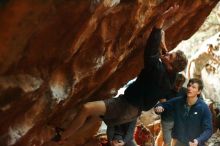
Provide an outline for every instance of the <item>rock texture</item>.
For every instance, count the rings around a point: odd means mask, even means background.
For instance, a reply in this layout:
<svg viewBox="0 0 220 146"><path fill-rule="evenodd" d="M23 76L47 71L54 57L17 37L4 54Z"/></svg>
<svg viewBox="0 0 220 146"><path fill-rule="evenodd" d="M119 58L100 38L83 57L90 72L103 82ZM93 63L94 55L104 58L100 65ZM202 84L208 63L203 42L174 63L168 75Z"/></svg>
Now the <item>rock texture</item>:
<svg viewBox="0 0 220 146"><path fill-rule="evenodd" d="M52 131L51 127L58 126L67 128L77 112L81 104L87 101L108 98L116 95L118 89L128 81L136 76L139 72L143 65L142 61L143 48L157 16L164 11L171 5L177 2L180 6L179 10L174 19L170 19L165 26L167 46L171 50L182 40L186 39L196 32L219 0L196 0L198 1L184 0L166 1L158 0L60 0L1 0L0 5L0 96L0 146L43 146L58 145L49 141ZM65 145L89 145L89 141L98 129L100 122L96 120L90 122L76 135Z"/></svg>
<svg viewBox="0 0 220 146"><path fill-rule="evenodd" d="M203 95L203 97L208 98L215 102L220 103L220 99L218 95L220 94L220 89L219 91L218 85L220 81L220 67L219 69L220 63L220 32L219 34L220 28L220 14L219 16L220 8L220 3L218 3L207 18L206 20L196 33L189 39L185 41L183 41L174 49L179 49L185 52L189 59L188 66L186 71L186 75L188 78L193 77L197 77L202 79L204 84Z"/></svg>
<svg viewBox="0 0 220 146"><path fill-rule="evenodd" d="M220 99L219 96L220 92L218 86L218 85L220 81L220 67L219 69L220 63L220 49L219 51L220 45L220 33L217 33L210 38L203 42L198 52L193 55L189 60L187 71L188 78L190 78L194 77L202 79L204 84L203 97L210 99L215 102L220 103Z"/></svg>

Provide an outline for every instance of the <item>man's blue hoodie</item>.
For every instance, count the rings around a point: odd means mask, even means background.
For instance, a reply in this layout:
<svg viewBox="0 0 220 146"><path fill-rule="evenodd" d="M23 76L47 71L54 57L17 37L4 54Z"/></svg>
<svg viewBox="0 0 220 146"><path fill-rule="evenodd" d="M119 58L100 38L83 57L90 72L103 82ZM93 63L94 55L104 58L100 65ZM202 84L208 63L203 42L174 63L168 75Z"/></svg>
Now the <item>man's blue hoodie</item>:
<svg viewBox="0 0 220 146"><path fill-rule="evenodd" d="M186 96L184 96L180 97L174 98L166 102L157 104L156 106L161 106L166 110L173 110L174 114L174 126L173 133L172 137L187 145L189 145L189 141L194 141L192 140L197 139L199 143L199 146L204 146L206 141L211 137L212 133L212 122L211 113L207 105L204 101L199 98L198 99L195 104L190 107L188 105L186 101Z"/></svg>

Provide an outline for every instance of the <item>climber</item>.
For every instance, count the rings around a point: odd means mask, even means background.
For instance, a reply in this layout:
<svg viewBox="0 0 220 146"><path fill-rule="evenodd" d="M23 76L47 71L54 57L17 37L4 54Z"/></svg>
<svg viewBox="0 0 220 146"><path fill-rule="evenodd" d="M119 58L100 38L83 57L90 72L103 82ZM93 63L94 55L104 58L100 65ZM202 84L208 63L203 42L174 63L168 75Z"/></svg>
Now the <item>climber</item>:
<svg viewBox="0 0 220 146"><path fill-rule="evenodd" d="M84 104L79 112L75 117L69 128L62 133L61 140L68 139L72 134L76 133L79 129L85 125L88 118L101 117L108 126L119 125L136 119L141 113L141 111L146 111L152 108L158 101L160 97L164 97L170 89L171 89L177 73L185 69L187 62L186 56L182 51L178 51L161 55L160 53L161 31L166 18L171 16L177 11L179 7L178 5L174 5L167 10L159 16L151 33L149 37L145 48L144 57L144 67L141 71L137 78L133 83L128 86L123 95L116 98L112 98L104 100L98 101L88 102Z"/></svg>

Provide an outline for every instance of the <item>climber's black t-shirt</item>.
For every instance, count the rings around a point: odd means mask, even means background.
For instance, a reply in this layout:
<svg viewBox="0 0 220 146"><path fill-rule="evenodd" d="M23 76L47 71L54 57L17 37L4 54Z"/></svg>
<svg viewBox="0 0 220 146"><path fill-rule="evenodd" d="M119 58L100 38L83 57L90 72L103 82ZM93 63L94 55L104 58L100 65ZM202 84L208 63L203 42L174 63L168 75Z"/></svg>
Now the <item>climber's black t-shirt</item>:
<svg viewBox="0 0 220 146"><path fill-rule="evenodd" d="M144 54L144 67L141 71L136 80L136 81L129 85L125 91L124 95L129 103L141 109L146 111L152 108L157 103L159 99L168 93L171 89L175 80L176 76L176 74L170 75L168 75L167 70L166 72L165 66L160 59L160 51L161 33L161 29L158 29L154 28L150 35L148 40L146 46Z"/></svg>

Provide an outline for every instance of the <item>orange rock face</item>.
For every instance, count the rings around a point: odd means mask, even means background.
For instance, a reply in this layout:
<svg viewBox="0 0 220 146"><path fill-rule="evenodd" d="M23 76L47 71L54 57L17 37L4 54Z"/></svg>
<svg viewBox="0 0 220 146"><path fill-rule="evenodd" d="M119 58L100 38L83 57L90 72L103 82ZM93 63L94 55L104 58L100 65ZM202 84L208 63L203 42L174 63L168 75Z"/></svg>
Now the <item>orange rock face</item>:
<svg viewBox="0 0 220 146"><path fill-rule="evenodd" d="M63 127L67 129L82 103L89 101L108 98L114 96L119 88L137 75L142 67L143 48L157 16L168 8L175 1L151 0L76 0L72 1L58 0L2 0L0 3L0 115L0 146L43 146L58 145L49 141L51 133L53 133L52 127L57 126ZM195 1L187 0L175 0L180 6L179 10L174 19L169 19L165 25L167 46L171 50L182 40L189 38L199 28L211 11L213 7L217 4L218 0ZM88 142L97 130L100 124L100 120L96 120L86 128L81 130L80 139L76 136L72 136L74 140L68 142L69 145L83 145Z"/></svg>

